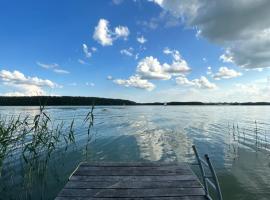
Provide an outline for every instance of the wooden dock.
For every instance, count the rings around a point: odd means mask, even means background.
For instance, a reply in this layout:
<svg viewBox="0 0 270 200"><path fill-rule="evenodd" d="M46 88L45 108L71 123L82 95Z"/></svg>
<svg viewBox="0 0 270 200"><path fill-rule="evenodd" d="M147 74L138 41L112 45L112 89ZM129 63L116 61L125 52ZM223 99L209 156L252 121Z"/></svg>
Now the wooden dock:
<svg viewBox="0 0 270 200"><path fill-rule="evenodd" d="M56 198L56 200L82 200L91 199L95 200L108 199L120 199L124 200L131 199L172 200L206 200L205 192L197 177L187 165L183 163L172 164L158 163L81 163L70 177L69 180L65 186L60 192Z"/></svg>

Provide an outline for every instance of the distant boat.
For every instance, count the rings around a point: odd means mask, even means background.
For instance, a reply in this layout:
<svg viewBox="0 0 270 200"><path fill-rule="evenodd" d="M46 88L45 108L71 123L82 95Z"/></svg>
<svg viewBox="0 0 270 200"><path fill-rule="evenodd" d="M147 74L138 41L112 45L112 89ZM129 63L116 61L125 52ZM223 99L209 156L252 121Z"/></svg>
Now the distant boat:
<svg viewBox="0 0 270 200"><path fill-rule="evenodd" d="M167 106L167 102L164 102L164 106Z"/></svg>

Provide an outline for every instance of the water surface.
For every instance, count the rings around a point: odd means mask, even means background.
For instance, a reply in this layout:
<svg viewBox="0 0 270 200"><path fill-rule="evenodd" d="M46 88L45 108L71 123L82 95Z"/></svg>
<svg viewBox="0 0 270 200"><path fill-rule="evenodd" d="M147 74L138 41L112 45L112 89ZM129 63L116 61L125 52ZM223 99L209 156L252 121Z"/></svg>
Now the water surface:
<svg viewBox="0 0 270 200"><path fill-rule="evenodd" d="M56 124L63 120L68 124L75 117L76 134L75 132L76 143L66 147L61 145L53 152L43 173L29 172L23 159L15 154L12 158L6 158L0 181L0 199L53 199L64 185L68 177L81 160L96 161L155 161L172 162L176 161L194 163L194 158L191 146L195 144L201 154L208 153L216 169L222 190L224 199L245 199L249 200L270 199L270 106L130 106L96 107L94 111L94 126L91 131L91 138L88 144L89 137L85 129L80 126L90 107L46 107L46 111ZM39 111L39 107L0 107L0 116L8 116L21 114L35 116ZM192 168L197 172L196 167Z"/></svg>

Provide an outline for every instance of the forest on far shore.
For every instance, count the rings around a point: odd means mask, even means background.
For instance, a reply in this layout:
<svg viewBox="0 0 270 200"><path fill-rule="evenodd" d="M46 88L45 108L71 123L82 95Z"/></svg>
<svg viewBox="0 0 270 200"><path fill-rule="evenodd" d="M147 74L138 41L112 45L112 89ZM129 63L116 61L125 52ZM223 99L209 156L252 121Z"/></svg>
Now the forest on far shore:
<svg viewBox="0 0 270 200"><path fill-rule="evenodd" d="M270 105L270 102L246 102L242 103L236 102L206 102L208 103L202 102L180 102L182 101L176 102L164 102L142 103L138 103L134 101L127 100L121 99L103 98L99 97L91 97L69 96L0 96L0 106L38 106L42 105L51 106L76 106L109 105Z"/></svg>

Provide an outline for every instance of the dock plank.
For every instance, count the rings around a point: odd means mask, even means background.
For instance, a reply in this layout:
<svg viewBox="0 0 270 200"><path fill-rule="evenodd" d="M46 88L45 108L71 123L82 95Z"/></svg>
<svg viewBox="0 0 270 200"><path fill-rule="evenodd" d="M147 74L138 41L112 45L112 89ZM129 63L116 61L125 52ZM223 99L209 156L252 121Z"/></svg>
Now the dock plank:
<svg viewBox="0 0 270 200"><path fill-rule="evenodd" d="M207 199L203 196L183 196L179 197L150 197L144 198L146 197L130 198L121 198L121 200L205 200ZM56 199L54 200L114 200L117 198L111 197L106 198L88 197L56 197Z"/></svg>
<svg viewBox="0 0 270 200"><path fill-rule="evenodd" d="M122 181L163 181L180 180L184 181L185 180L197 180L197 178L193 175L172 175L168 176L163 175L165 176L73 176L69 179L75 181Z"/></svg>
<svg viewBox="0 0 270 200"><path fill-rule="evenodd" d="M181 200L201 200L206 199L204 190L198 179L187 165L183 163L155 163L151 162L143 163L122 163L105 162L101 163L81 163L69 179L65 187L61 190L56 198L58 200L67 200L71 199L80 200L93 199L91 200L112 199L119 199L123 200L134 199L151 199L172 200L176 199Z"/></svg>
<svg viewBox="0 0 270 200"><path fill-rule="evenodd" d="M198 181L194 180L189 180L185 181L179 180L181 181L178 180L174 181L165 181L167 182L161 181L122 181L116 182L112 181L92 182L74 181L70 181L66 184L65 188L84 189L95 189L100 188L98 189L104 188L108 188L115 189L119 188L123 189L125 188L129 189L136 188L143 188L147 189L154 188L183 188L190 187L188 188L197 187L201 187L201 185Z"/></svg>
<svg viewBox="0 0 270 200"><path fill-rule="evenodd" d="M112 170L101 170L83 169L79 168L74 174L76 176L109 176L107 175L114 176L154 176L181 175L190 175L192 174L190 170L174 169L175 170L165 169L161 170L157 169L158 170L148 169L140 170L136 169L132 169Z"/></svg>
<svg viewBox="0 0 270 200"><path fill-rule="evenodd" d="M124 197L153 197L160 196L164 197L187 196L187 195L192 196L197 196L204 195L204 190L201 188L166 188L144 189L93 189L68 189L64 188L60 193L59 196L63 196L84 197L100 197L104 198L109 197L121 198Z"/></svg>

